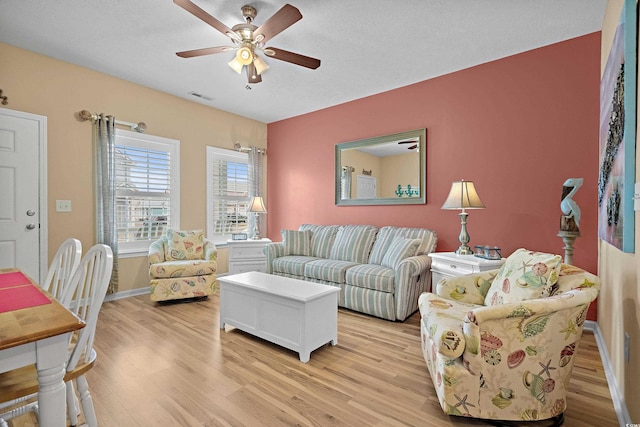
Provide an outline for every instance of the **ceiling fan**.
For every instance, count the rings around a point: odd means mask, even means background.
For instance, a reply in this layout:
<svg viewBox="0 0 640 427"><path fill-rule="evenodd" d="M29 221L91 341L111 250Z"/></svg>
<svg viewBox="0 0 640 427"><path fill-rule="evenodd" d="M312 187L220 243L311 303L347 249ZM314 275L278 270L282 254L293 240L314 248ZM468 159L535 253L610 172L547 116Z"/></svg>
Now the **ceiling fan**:
<svg viewBox="0 0 640 427"><path fill-rule="evenodd" d="M174 0L174 3L224 34L232 40L234 46L220 46L179 52L175 54L183 58L188 58L230 51L236 51L236 55L229 64L232 69L240 74L245 67L249 83L258 83L262 81L261 74L270 67L257 53L263 53L269 57L316 70L322 62L318 59L272 47L264 47L266 42L301 19L302 15L298 9L287 3L259 27L252 23L258 13L254 7L245 5L241 9L246 22L229 28L189 0Z"/></svg>
<svg viewBox="0 0 640 427"><path fill-rule="evenodd" d="M406 148L409 150L412 150L417 148L418 146L417 142L419 142L415 139L410 139L412 140L401 141L397 143L400 144L415 144Z"/></svg>

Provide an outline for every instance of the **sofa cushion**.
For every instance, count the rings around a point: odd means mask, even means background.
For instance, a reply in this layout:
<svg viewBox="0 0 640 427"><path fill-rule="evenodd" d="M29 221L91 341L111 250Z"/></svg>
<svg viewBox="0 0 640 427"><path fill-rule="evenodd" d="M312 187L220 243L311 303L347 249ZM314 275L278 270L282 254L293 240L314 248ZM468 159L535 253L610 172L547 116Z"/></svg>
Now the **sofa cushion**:
<svg viewBox="0 0 640 427"><path fill-rule="evenodd" d="M312 234L310 243L311 247L310 256L321 258L329 258L330 251L339 228L339 226L331 225L328 226L322 225L302 224L299 228L300 231L310 230Z"/></svg>
<svg viewBox="0 0 640 427"><path fill-rule="evenodd" d="M310 230L299 231L299 230L283 230L281 232L282 239L284 247L284 255L293 255L310 256L311 250L311 236L312 234Z"/></svg>
<svg viewBox="0 0 640 427"><path fill-rule="evenodd" d="M291 256L287 256L281 257L274 259L272 265L272 269L273 273L281 273L291 275L300 276L300 277L304 276L305 266L309 262L317 260L318 258L306 256L298 256L295 255Z"/></svg>
<svg viewBox="0 0 640 427"><path fill-rule="evenodd" d="M358 264L347 261L327 259L318 259L305 264L304 276L308 278L316 279L339 284L345 283L346 270Z"/></svg>
<svg viewBox="0 0 640 427"><path fill-rule="evenodd" d="M416 251L416 255L428 254L434 251L437 241L437 237L434 231L421 228L406 228L390 226L385 226L380 229L377 236L368 262L374 264L382 265L382 260L394 238L398 236L413 239L420 239L420 244Z"/></svg>
<svg viewBox="0 0 640 427"><path fill-rule="evenodd" d="M149 274L151 278L173 278L206 275L212 274L216 272L217 265L216 261L200 260L178 260L176 261L169 261L150 265L149 270Z"/></svg>
<svg viewBox="0 0 640 427"><path fill-rule="evenodd" d="M558 280L562 259L560 255L549 254L531 251L521 248L509 256L498 272L489 289L485 298L485 305L490 306L539 298L550 293L553 286Z"/></svg>
<svg viewBox="0 0 640 427"><path fill-rule="evenodd" d="M341 227L336 235L329 257L335 260L349 261L357 263L367 263L372 246L375 240L378 228L370 225L347 225Z"/></svg>
<svg viewBox="0 0 640 427"><path fill-rule="evenodd" d="M352 286L376 290L386 292L393 293L394 291L395 272L393 269L373 264L362 264L351 267L347 270L345 279L347 284Z"/></svg>
<svg viewBox="0 0 640 427"><path fill-rule="evenodd" d="M410 239L398 236L396 236L389 247L382 260L381 265L388 268L396 269L399 263L407 257L414 256L421 242L417 239Z"/></svg>
<svg viewBox="0 0 640 427"><path fill-rule="evenodd" d="M203 259L204 255L204 230L184 230L178 231L172 230L168 230L165 251L165 256L166 260L188 260Z"/></svg>

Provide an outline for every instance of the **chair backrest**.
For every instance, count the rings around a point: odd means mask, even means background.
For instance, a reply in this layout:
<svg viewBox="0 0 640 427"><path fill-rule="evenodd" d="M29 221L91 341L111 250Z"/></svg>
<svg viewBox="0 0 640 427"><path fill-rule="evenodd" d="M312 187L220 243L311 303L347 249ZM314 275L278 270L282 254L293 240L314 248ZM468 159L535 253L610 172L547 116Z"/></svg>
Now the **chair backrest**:
<svg viewBox="0 0 640 427"><path fill-rule="evenodd" d="M82 245L80 241L74 238L68 238L60 246L50 265L44 282L41 287L48 292L56 299L60 300L67 287L72 276L80 263L82 252Z"/></svg>
<svg viewBox="0 0 640 427"><path fill-rule="evenodd" d="M93 343L98 315L106 294L111 277L113 265L113 255L110 247L103 244L97 244L90 249L82 259L66 290L61 302L65 306L85 322L86 326L79 331L74 345L71 350L67 367L68 371L73 370L82 357L84 361L88 361L93 350Z"/></svg>

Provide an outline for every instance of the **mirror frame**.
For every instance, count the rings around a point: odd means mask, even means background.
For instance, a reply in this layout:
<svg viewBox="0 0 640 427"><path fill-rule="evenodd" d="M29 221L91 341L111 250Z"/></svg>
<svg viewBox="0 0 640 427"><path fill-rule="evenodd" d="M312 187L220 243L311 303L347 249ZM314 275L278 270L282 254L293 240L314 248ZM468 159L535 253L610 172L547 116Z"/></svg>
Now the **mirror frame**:
<svg viewBox="0 0 640 427"><path fill-rule="evenodd" d="M356 206L389 205L426 204L426 128L387 135L348 142L336 144L335 149L335 202L336 206ZM409 197L365 199L341 199L341 151L347 149L352 149L397 141L404 139L417 138L419 139L419 179L420 193L418 197Z"/></svg>

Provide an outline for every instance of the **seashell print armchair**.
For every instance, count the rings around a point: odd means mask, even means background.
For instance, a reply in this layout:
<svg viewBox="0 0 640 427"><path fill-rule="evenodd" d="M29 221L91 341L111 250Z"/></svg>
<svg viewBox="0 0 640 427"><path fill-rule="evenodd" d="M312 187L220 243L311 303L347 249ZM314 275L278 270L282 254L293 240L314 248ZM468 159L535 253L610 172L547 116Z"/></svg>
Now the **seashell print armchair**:
<svg viewBox="0 0 640 427"><path fill-rule="evenodd" d="M150 245L148 254L150 285L150 301L164 301L205 297L214 293L216 284L217 258L217 249L213 242L205 238L203 230L178 231L168 230L167 234Z"/></svg>
<svg viewBox="0 0 640 427"><path fill-rule="evenodd" d="M437 285L434 293L424 293L419 298L422 350L442 408L446 414L502 421L522 421L549 420L560 426L566 406L566 395L576 351L580 340L589 305L598 295L600 284L598 277L574 266L563 264L560 256L519 249L510 256L499 270L443 279Z"/></svg>

